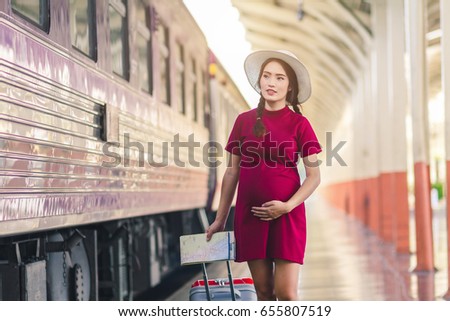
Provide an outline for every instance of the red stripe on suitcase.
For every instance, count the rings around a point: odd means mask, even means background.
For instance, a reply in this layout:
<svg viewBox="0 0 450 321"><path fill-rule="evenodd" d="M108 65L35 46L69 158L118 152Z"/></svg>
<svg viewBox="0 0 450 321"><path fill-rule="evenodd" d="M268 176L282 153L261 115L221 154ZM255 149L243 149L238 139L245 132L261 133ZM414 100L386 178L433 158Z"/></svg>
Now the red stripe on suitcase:
<svg viewBox="0 0 450 321"><path fill-rule="evenodd" d="M253 285L254 284L252 278L236 278L234 279L233 280L233 284L237 285L240 284L249 284ZM204 283L205 284L203 280L197 280L192 284L191 288L197 287L199 286L204 287ZM213 280L208 280L208 285L212 286L220 284L219 283L219 281L215 279L211 279ZM226 279L221 279L219 280L224 283L221 284L229 285L229 281Z"/></svg>

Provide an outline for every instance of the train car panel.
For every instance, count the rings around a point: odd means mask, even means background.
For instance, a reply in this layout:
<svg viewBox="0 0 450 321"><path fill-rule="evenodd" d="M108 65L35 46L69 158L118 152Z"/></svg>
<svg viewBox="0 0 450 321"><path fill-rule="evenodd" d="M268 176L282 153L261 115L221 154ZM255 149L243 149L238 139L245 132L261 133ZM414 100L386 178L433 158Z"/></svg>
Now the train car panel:
<svg viewBox="0 0 450 321"><path fill-rule="evenodd" d="M209 52L205 38L181 0L91 1L84 0L58 2L41 0L35 2L13 1L0 3L0 284L0 300L130 300L161 282L179 266L179 235L204 232L204 213L216 189L216 169L209 164L212 153L209 148L217 136L216 131L224 131L222 122L226 117L214 109L233 108L233 104L211 105L215 91L207 73ZM237 95L232 87L223 87L220 92L233 96ZM220 119L214 121L214 112Z"/></svg>
<svg viewBox="0 0 450 321"><path fill-rule="evenodd" d="M78 57L72 58L67 53L51 43L47 44L36 34L12 25L7 19L2 19L2 53L17 53L1 57L2 92L1 111L4 116L1 121L3 142L1 150L9 156L1 161L5 163L2 177L0 181L4 195L2 221L36 218L44 216L50 217L47 228L92 222L90 218L75 217L78 215L92 213L99 221L121 217L125 209L129 216L157 213L201 207L206 204L207 184L207 171L203 163L203 151L197 148L191 156L186 148L175 150L168 143L167 166L152 167L148 165L148 143L154 144L152 158L161 159L164 155L164 142L187 142L191 134L203 147L208 140L208 130L201 123L185 121L188 115L180 114L177 110L133 88L121 79L94 68ZM101 165L111 165L105 153L103 120L110 117L105 108L118 111L118 131L115 135L123 142L121 148L106 149L119 164L107 167ZM40 194L15 199L13 193ZM0 230L0 234L8 235L11 230L8 226ZM181 172L175 160L187 165ZM191 157L199 164L198 169L191 165ZM54 219L55 215L64 215L65 219ZM132 147L139 145L145 147L143 151ZM56 193L60 195L47 195L41 193ZM20 232L26 232L26 223ZM17 48L25 48L19 54Z"/></svg>

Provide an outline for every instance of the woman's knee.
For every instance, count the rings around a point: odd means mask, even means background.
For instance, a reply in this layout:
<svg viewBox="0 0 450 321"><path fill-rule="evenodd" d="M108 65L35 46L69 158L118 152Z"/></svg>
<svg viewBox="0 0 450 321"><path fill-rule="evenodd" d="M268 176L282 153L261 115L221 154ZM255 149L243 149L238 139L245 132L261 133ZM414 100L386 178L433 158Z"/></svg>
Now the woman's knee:
<svg viewBox="0 0 450 321"><path fill-rule="evenodd" d="M275 300L274 282L273 267L273 261L265 259L267 260L259 260L249 261L248 263L253 279L258 299L262 301L271 300Z"/></svg>
<svg viewBox="0 0 450 321"><path fill-rule="evenodd" d="M260 287L256 286L255 288L258 300L259 301L271 301L276 300L276 296L273 287L267 286L263 287L259 286Z"/></svg>
<svg viewBox="0 0 450 321"><path fill-rule="evenodd" d="M277 299L281 301L294 301L298 300L297 289L290 289L284 288L282 289L276 289L275 294Z"/></svg>
<svg viewBox="0 0 450 321"><path fill-rule="evenodd" d="M276 260L275 262L276 266L275 271L275 293L278 300L297 300L298 298L297 292L298 288L299 263L297 263L284 260Z"/></svg>

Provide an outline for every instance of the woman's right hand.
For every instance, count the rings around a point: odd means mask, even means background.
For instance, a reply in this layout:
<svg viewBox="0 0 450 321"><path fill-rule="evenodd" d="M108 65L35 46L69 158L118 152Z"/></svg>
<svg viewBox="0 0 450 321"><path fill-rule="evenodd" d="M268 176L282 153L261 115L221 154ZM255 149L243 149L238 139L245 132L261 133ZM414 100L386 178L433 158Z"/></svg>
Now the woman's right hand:
<svg viewBox="0 0 450 321"><path fill-rule="evenodd" d="M225 223L220 222L216 220L210 225L206 232L206 237L207 241L209 241L214 233L223 231L225 228Z"/></svg>

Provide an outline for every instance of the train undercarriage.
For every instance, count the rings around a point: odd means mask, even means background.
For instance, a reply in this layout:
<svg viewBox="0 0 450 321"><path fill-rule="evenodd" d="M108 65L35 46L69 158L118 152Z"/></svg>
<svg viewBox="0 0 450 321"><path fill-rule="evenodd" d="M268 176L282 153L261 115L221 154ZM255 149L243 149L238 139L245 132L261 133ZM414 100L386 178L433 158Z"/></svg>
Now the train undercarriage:
<svg viewBox="0 0 450 321"><path fill-rule="evenodd" d="M134 300L136 296L150 290L162 282L166 277L179 268L179 236L183 234L201 233L203 229L198 209L186 211L152 215L97 224L11 237L0 238L0 300L96 300L109 301Z"/></svg>

